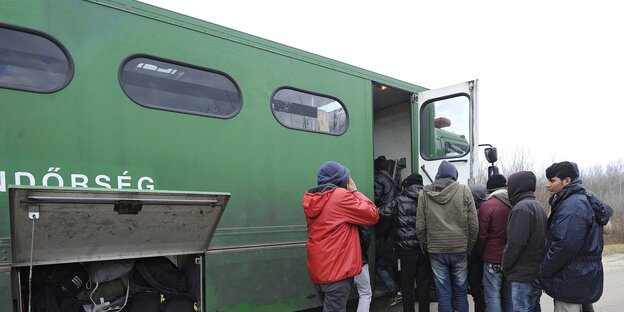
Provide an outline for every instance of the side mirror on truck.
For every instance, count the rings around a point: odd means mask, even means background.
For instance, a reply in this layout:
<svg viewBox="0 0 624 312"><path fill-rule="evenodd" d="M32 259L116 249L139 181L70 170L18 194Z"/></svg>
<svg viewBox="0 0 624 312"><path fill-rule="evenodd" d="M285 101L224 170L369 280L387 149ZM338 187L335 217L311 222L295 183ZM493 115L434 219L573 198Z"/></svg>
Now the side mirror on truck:
<svg viewBox="0 0 624 312"><path fill-rule="evenodd" d="M493 164L498 160L497 151L497 150L494 146L493 148L490 144L490 147L485 148L484 152L486 160L492 165L488 167L488 178L493 175L495 174L499 174L499 170L498 167Z"/></svg>
<svg viewBox="0 0 624 312"><path fill-rule="evenodd" d="M496 162L498 160L497 153L497 149L494 147L487 147L489 148L485 148L484 153L487 161L492 164Z"/></svg>

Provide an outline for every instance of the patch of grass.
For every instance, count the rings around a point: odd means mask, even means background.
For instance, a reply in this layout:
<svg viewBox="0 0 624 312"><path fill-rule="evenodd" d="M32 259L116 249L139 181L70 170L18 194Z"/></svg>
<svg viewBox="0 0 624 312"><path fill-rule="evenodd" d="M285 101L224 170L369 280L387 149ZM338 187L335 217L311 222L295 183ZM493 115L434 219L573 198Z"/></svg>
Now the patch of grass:
<svg viewBox="0 0 624 312"><path fill-rule="evenodd" d="M624 244L620 243L621 244L606 244L604 247L603 254L622 253L624 253Z"/></svg>

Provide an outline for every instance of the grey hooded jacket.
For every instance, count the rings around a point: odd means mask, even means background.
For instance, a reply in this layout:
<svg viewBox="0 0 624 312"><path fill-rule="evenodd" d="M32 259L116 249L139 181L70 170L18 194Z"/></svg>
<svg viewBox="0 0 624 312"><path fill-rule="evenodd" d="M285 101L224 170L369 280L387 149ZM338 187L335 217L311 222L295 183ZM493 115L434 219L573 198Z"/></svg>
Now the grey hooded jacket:
<svg viewBox="0 0 624 312"><path fill-rule="evenodd" d="M420 192L418 202L416 224L416 230L419 241L425 245L429 253L450 253L465 252L471 250L476 240L478 232L478 223L475 205L471 190L466 186L448 178L443 178L435 181Z"/></svg>

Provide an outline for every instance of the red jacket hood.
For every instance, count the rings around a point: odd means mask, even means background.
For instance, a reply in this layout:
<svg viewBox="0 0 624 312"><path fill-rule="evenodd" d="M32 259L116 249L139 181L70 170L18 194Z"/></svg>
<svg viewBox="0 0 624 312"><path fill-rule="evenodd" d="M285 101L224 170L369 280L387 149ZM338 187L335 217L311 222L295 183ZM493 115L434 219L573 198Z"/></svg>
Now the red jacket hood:
<svg viewBox="0 0 624 312"><path fill-rule="evenodd" d="M316 218L321 213L323 209L326 205L334 191L336 190L336 186L330 184L328 185L322 185L308 190L308 192L304 195L303 200L303 206L306 217L311 218Z"/></svg>

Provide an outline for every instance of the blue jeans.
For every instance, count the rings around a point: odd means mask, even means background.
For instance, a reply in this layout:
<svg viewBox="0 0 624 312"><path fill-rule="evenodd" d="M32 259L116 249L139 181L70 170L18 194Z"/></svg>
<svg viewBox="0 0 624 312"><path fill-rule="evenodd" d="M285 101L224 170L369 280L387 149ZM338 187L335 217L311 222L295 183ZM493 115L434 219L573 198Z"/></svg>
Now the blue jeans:
<svg viewBox="0 0 624 312"><path fill-rule="evenodd" d="M499 312L503 311L508 312L512 311L511 285L505 279L501 270L497 268L495 264L488 262L484 262L483 269L484 274L483 279L484 289L488 312Z"/></svg>
<svg viewBox="0 0 624 312"><path fill-rule="evenodd" d="M398 292L398 287L396 283L388 271L384 268L377 267L376 270L377 275L383 283L390 293L394 294L397 290Z"/></svg>
<svg viewBox="0 0 624 312"><path fill-rule="evenodd" d="M533 282L521 282L511 281L511 291L513 303L513 312L541 312L540 299L542 293L542 289L537 283Z"/></svg>
<svg viewBox="0 0 624 312"><path fill-rule="evenodd" d="M462 252L458 253L447 253L429 254L436 287L438 302L438 311L443 312L454 312L452 301L456 306L455 311L460 312L468 312L467 289L467 273L468 269L467 258L467 252Z"/></svg>

